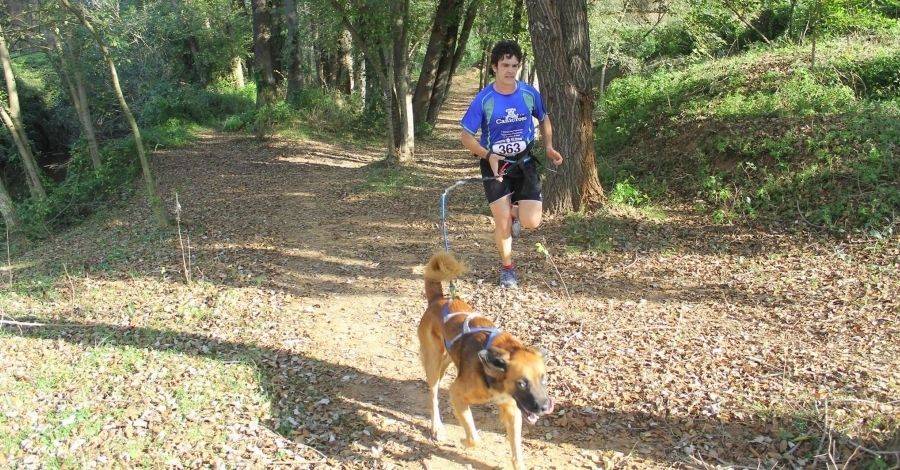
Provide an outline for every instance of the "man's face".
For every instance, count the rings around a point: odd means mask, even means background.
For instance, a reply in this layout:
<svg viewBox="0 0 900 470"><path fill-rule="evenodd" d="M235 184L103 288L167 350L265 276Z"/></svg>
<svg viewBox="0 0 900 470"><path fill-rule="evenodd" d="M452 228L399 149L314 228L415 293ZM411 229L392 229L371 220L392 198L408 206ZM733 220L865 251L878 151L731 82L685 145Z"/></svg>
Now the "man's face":
<svg viewBox="0 0 900 470"><path fill-rule="evenodd" d="M492 65L497 81L508 82L515 80L520 66L519 60L513 55L506 55L496 65Z"/></svg>

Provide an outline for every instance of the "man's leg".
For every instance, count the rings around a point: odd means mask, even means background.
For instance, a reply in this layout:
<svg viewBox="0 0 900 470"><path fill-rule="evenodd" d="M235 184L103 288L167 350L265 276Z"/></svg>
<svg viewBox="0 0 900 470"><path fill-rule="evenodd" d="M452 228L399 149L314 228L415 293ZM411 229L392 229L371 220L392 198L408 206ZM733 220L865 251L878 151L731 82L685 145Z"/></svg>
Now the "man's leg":
<svg viewBox="0 0 900 470"><path fill-rule="evenodd" d="M513 216L517 216L523 228L527 228L531 229L539 226L542 220L542 201L538 200L520 200L518 203L518 213Z"/></svg>
<svg viewBox="0 0 900 470"><path fill-rule="evenodd" d="M504 266L508 266L512 265L512 250L510 200L510 196L508 195L497 200L490 204L490 208L495 222L494 233L495 242L501 261Z"/></svg>

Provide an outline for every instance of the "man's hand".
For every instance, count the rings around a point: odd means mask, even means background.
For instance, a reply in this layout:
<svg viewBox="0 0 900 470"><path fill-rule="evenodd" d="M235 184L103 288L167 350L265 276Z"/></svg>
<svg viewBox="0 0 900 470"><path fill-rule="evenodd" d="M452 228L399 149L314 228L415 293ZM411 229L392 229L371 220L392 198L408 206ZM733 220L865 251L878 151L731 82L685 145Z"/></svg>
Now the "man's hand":
<svg viewBox="0 0 900 470"><path fill-rule="evenodd" d="M489 164L492 171L494 175L498 181L502 182L502 175L499 174L499 162L505 157L492 153L490 153L488 157Z"/></svg>
<svg viewBox="0 0 900 470"><path fill-rule="evenodd" d="M563 162L563 158L561 154L552 147L546 147L546 154L549 160L556 166L560 166Z"/></svg>

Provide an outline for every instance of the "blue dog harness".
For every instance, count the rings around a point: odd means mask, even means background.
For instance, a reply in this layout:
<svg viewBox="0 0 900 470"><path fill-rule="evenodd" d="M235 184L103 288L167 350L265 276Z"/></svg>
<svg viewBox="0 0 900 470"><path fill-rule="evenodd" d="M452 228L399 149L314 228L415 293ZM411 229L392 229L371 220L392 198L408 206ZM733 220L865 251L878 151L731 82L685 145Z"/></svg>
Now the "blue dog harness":
<svg viewBox="0 0 900 470"><path fill-rule="evenodd" d="M463 323L461 332L449 341L445 337L444 341L445 349L449 352L453 344L465 335L481 332L488 332L489 334L483 349L488 349L496 337L500 334L500 329L493 327L470 327L469 323L471 319L482 316L472 312L462 312L450 313L449 301L442 308L442 323L445 323L452 317L460 315L467 315Z"/></svg>

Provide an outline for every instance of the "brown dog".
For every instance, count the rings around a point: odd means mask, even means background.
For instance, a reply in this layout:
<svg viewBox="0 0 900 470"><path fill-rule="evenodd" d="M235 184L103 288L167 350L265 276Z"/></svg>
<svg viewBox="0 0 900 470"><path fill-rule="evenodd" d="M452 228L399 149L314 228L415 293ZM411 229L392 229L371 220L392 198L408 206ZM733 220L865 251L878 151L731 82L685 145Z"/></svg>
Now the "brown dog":
<svg viewBox="0 0 900 470"><path fill-rule="evenodd" d="M438 441L445 437L439 410L438 399L439 382L452 360L457 369L457 377L450 387L450 400L456 417L464 429L467 437L461 442L467 447L474 447L479 439L470 408L471 404L497 403L511 448L513 467L519 469L524 468L521 429L522 415L533 425L541 415L553 412L553 401L547 396L545 368L542 355L533 349L526 347L509 333L497 331L490 319L475 314L467 303L459 299L445 299L440 282L454 279L464 271L464 267L448 252L433 255L425 269L425 294L429 304L418 326L421 359L430 391L432 420L432 437Z"/></svg>

